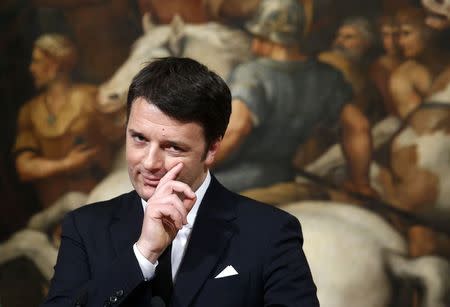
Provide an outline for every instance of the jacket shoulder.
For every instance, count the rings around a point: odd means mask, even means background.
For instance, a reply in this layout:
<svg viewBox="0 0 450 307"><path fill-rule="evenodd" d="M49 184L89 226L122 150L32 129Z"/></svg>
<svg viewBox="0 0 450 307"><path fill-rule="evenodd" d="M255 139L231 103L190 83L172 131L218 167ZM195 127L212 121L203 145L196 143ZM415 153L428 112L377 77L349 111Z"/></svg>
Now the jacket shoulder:
<svg viewBox="0 0 450 307"><path fill-rule="evenodd" d="M299 221L294 216L287 212L274 206L257 201L246 197L241 195L237 195L238 203L238 217L245 219L251 219L251 224L264 224L268 225L277 224L282 224L291 221Z"/></svg>
<svg viewBox="0 0 450 307"><path fill-rule="evenodd" d="M70 212L74 217L76 219L102 219L106 217L109 217L116 212L120 210L127 204L136 200L139 197L135 191L132 191L118 196L108 200L87 204Z"/></svg>

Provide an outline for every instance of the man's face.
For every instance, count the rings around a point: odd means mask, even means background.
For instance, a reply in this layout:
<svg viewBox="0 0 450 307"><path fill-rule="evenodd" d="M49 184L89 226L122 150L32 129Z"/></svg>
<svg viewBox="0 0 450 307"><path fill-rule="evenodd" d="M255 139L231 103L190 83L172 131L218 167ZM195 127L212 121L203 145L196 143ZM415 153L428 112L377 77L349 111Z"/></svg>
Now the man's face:
<svg viewBox="0 0 450 307"><path fill-rule="evenodd" d="M402 50L403 55L408 58L414 58L420 55L424 51L425 47L425 41L422 35L420 27L421 26L409 24L401 24L400 29L399 44Z"/></svg>
<svg viewBox="0 0 450 307"><path fill-rule="evenodd" d="M184 163L183 167L176 180L186 183L195 191L201 184L206 176L207 170L214 161L215 154L220 144L220 139L214 143L207 149L202 126L194 122L180 122L166 115L155 106L141 97L136 99L132 105L126 132L126 158L130 180L141 198L148 200L153 194L161 178L172 168L180 162Z"/></svg>
<svg viewBox="0 0 450 307"><path fill-rule="evenodd" d="M252 40L251 49L254 54L258 56L264 57L268 57L270 54L272 50L272 43L268 41L258 37L254 37Z"/></svg>
<svg viewBox="0 0 450 307"><path fill-rule="evenodd" d="M389 25L383 25L380 30L384 49L387 54L394 55L397 53L398 47L398 43L399 29L397 26Z"/></svg>
<svg viewBox="0 0 450 307"><path fill-rule="evenodd" d="M45 54L42 50L38 48L34 48L32 55L32 61L30 65L30 71L33 76L35 86L39 89L47 85L56 78L57 73L58 69L58 65L56 61L50 57Z"/></svg>
<svg viewBox="0 0 450 307"><path fill-rule="evenodd" d="M342 53L348 57L352 59L360 59L365 53L369 46L368 42L366 41L356 27L349 25L345 25L340 27L337 33L335 40L333 44L334 49Z"/></svg>

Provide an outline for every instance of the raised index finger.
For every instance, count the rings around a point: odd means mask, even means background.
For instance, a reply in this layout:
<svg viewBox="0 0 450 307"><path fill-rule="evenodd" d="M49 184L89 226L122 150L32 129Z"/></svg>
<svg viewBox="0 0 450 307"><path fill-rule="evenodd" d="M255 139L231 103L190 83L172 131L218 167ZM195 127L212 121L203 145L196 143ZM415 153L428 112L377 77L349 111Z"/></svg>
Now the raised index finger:
<svg viewBox="0 0 450 307"><path fill-rule="evenodd" d="M158 185L158 186L162 186L163 185L167 182L173 180L175 180L183 167L183 163L181 162L180 162L176 165L165 174L161 179Z"/></svg>

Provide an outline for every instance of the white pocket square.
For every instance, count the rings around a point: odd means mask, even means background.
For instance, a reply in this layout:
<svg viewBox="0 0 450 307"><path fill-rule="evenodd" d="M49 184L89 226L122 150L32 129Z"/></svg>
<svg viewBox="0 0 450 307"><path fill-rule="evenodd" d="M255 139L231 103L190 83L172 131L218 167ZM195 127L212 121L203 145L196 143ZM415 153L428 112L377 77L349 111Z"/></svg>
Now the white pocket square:
<svg viewBox="0 0 450 307"><path fill-rule="evenodd" d="M234 268L233 266L229 265L221 272L215 277L215 279L222 278L235 275L238 275L238 273Z"/></svg>

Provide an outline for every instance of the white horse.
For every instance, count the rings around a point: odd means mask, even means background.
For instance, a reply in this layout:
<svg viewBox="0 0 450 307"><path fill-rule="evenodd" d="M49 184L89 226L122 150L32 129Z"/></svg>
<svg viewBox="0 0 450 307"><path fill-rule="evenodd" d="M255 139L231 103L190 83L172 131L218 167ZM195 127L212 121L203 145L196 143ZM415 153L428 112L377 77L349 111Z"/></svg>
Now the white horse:
<svg viewBox="0 0 450 307"><path fill-rule="evenodd" d="M410 259L406 256L408 252L405 240L387 223L380 217L371 212L355 206L328 202L319 202L305 201L281 207L292 214L300 220L305 240L304 250L309 262L314 280L318 289L318 297L322 307L383 307L392 306L396 290L393 284L394 280L401 283L405 281L414 282L423 289L422 307L440 307L449 306L446 297L450 292L450 264L442 258L429 256Z"/></svg>

